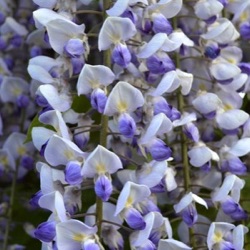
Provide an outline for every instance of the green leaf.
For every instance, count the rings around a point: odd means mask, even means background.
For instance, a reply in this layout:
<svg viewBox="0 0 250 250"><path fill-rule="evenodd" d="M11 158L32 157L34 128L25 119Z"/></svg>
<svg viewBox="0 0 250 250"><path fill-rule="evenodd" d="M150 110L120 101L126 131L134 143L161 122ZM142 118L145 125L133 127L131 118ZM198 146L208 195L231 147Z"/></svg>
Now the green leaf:
<svg viewBox="0 0 250 250"><path fill-rule="evenodd" d="M71 107L75 112L80 113L84 113L86 112L91 108L90 103L86 96L82 95L78 96L76 96L73 98L73 102Z"/></svg>
<svg viewBox="0 0 250 250"><path fill-rule="evenodd" d="M26 138L24 142L24 144L32 141L32 137L31 133L33 128L36 127L42 127L47 128L51 130L56 131L53 126L49 125L46 125L40 122L39 119L39 115L37 114L33 119L28 129Z"/></svg>

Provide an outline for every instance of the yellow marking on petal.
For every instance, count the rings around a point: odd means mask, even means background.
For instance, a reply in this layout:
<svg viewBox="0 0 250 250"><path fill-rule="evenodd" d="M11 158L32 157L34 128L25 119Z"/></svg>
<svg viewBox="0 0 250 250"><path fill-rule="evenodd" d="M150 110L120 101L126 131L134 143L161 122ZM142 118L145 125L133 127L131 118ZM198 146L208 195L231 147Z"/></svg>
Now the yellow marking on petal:
<svg viewBox="0 0 250 250"><path fill-rule="evenodd" d="M64 153L65 157L70 160L73 159L74 159L74 155L72 151L69 150L65 150Z"/></svg>
<svg viewBox="0 0 250 250"><path fill-rule="evenodd" d="M26 148L23 146L19 146L17 150L18 154L20 155L24 155L26 152Z"/></svg>
<svg viewBox="0 0 250 250"><path fill-rule="evenodd" d="M213 241L216 243L217 243L221 242L223 238L223 234L219 231L215 233L213 237Z"/></svg>
<svg viewBox="0 0 250 250"><path fill-rule="evenodd" d="M129 196L126 202L125 207L131 207L134 201L132 197L130 196Z"/></svg>
<svg viewBox="0 0 250 250"><path fill-rule="evenodd" d="M3 165L8 165L9 163L8 158L6 156L2 156L0 159L0 163Z"/></svg>
<svg viewBox="0 0 250 250"><path fill-rule="evenodd" d="M225 111L228 111L233 109L233 106L230 104L224 104L224 107L223 107Z"/></svg>
<svg viewBox="0 0 250 250"><path fill-rule="evenodd" d="M243 22L248 20L248 16L249 16L247 12L248 11L243 11L241 15L240 16L240 21Z"/></svg>
<svg viewBox="0 0 250 250"><path fill-rule="evenodd" d="M19 96L22 92L20 89L16 88L12 89L12 94L15 96Z"/></svg>
<svg viewBox="0 0 250 250"><path fill-rule="evenodd" d="M202 91L206 91L207 89L205 84L204 83L200 83L199 85L199 89Z"/></svg>
<svg viewBox="0 0 250 250"><path fill-rule="evenodd" d="M73 240L77 241L78 242L82 242L86 239L86 235L82 233L78 233L73 235Z"/></svg>
<svg viewBox="0 0 250 250"><path fill-rule="evenodd" d="M105 165L101 163L98 163L96 166L96 170L100 175L101 173L105 174L106 170Z"/></svg>
<svg viewBox="0 0 250 250"><path fill-rule="evenodd" d="M237 64L236 60L233 58L228 58L227 61L232 64Z"/></svg>
<svg viewBox="0 0 250 250"><path fill-rule="evenodd" d="M122 101L120 101L117 105L118 111L121 113L123 113L127 111L128 106L126 102Z"/></svg>

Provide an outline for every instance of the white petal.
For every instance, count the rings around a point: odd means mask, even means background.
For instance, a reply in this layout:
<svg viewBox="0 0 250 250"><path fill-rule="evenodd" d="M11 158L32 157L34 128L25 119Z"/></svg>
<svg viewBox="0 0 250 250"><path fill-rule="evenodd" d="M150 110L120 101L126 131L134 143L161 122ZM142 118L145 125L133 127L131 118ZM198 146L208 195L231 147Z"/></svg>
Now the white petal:
<svg viewBox="0 0 250 250"><path fill-rule="evenodd" d="M249 117L249 115L245 112L243 110L239 110L235 109L236 110L230 110L216 116L216 120L220 128L228 130L231 130L236 129L243 125L247 120Z"/></svg>
<svg viewBox="0 0 250 250"><path fill-rule="evenodd" d="M92 178L97 174L103 174L108 173L112 174L116 172L117 170L122 168L122 164L120 158L114 153L108 150L99 144L94 151L88 156L84 164L81 172L82 176L86 177L87 178Z"/></svg>
<svg viewBox="0 0 250 250"><path fill-rule="evenodd" d="M55 131L42 127L33 127L31 133L32 137L32 141L35 147L40 151L42 147L49 139L54 133L55 135Z"/></svg>
<svg viewBox="0 0 250 250"><path fill-rule="evenodd" d="M122 42L122 41L126 41L135 35L137 31L134 24L133 23L129 18L115 17L108 17L105 21L103 25L99 34L98 43L98 48L100 51L105 50L107 50L112 44L116 44Z"/></svg>
<svg viewBox="0 0 250 250"><path fill-rule="evenodd" d="M200 36L203 38L207 40L213 40L219 43L224 44L234 41L239 38L240 35L233 25L228 19L224 18L219 18L215 23L210 26L210 28L206 34Z"/></svg>
<svg viewBox="0 0 250 250"><path fill-rule="evenodd" d="M167 34L163 33L156 33L149 42L143 46L141 48L138 54L137 55L138 58L147 58L151 56L157 52L157 51L161 49L161 48L167 39L168 40Z"/></svg>
<svg viewBox="0 0 250 250"><path fill-rule="evenodd" d="M63 112L67 110L71 107L71 102L70 97L63 93L58 93L58 91L54 86L47 84L45 85L41 85L38 90L48 102L51 106L52 107L57 110Z"/></svg>
<svg viewBox="0 0 250 250"><path fill-rule="evenodd" d="M45 8L41 8L33 12L33 15L35 23L36 28L43 28L49 22L56 19L63 19L63 20L67 19L63 16L59 14L52 10Z"/></svg>
<svg viewBox="0 0 250 250"><path fill-rule="evenodd" d="M152 9L156 11L158 10L159 11L167 18L171 18L178 14L182 7L182 0L160 0L158 3L152 6Z"/></svg>
<svg viewBox="0 0 250 250"><path fill-rule="evenodd" d="M250 151L250 138L244 138L239 140L230 148L229 153L239 157L243 156L249 153Z"/></svg>
<svg viewBox="0 0 250 250"><path fill-rule="evenodd" d="M239 67L231 63L225 62L215 62L217 63L212 63L212 65L210 67L210 71L213 77L218 80L225 80L236 77L238 75L242 72L241 71Z"/></svg>
<svg viewBox="0 0 250 250"><path fill-rule="evenodd" d="M114 5L113 5L111 9L107 10L106 13L110 16L120 16L127 8L129 4L129 0L117 0Z"/></svg>
<svg viewBox="0 0 250 250"><path fill-rule="evenodd" d="M180 80L178 76L176 71L172 70L172 71L167 72L162 78L160 82L155 90L156 91L153 91L152 95L156 96L160 96L165 93L170 93L177 89L178 88L180 84Z"/></svg>
<svg viewBox="0 0 250 250"><path fill-rule="evenodd" d="M139 107L143 106L144 102L144 98L142 94L139 90L128 83L127 82L119 81L112 90L108 97L104 112L105 115L111 116L115 114L124 113L122 112L127 112L129 113L134 111Z"/></svg>
<svg viewBox="0 0 250 250"><path fill-rule="evenodd" d="M72 141L62 138L57 135L53 135L50 139L45 149L45 151L44 155L47 162L52 166L65 165L70 161L74 161L76 160L82 163L85 157L85 153L80 150Z"/></svg>
<svg viewBox="0 0 250 250"><path fill-rule="evenodd" d="M150 190L147 186L143 185L139 185L132 182L128 181L124 186L118 198L116 207L115 216L119 214L125 207L129 207L136 203L140 202L146 198L151 194Z"/></svg>
<svg viewBox="0 0 250 250"><path fill-rule="evenodd" d="M208 114L213 111L215 111L222 105L222 101L220 100L216 94L210 93L202 93L196 97L192 102L192 103L197 110L203 114ZM209 105L206 104L210 103L209 104Z"/></svg>
<svg viewBox="0 0 250 250"><path fill-rule="evenodd" d="M174 205L174 209L176 213L179 213L188 206L192 203L193 199L192 193L191 192L187 194L182 197L180 201L176 204Z"/></svg>
<svg viewBox="0 0 250 250"><path fill-rule="evenodd" d="M193 200L197 203L199 203L199 204L204 206L204 208L205 206L207 210L208 208L206 201L198 196L196 194L192 193Z"/></svg>
<svg viewBox="0 0 250 250"><path fill-rule="evenodd" d="M161 136L166 133L167 133L172 130L172 123L170 119L164 114L163 113L159 113L153 117L145 133L141 139L141 144L145 144L149 142L156 136Z"/></svg>
<svg viewBox="0 0 250 250"><path fill-rule="evenodd" d="M210 160L211 160L212 156L211 151L208 147L204 146L199 146L197 147L193 147L189 152L188 150L188 155L190 159L190 164L194 166L195 167L200 167L202 166Z"/></svg>
<svg viewBox="0 0 250 250"><path fill-rule="evenodd" d="M57 19L47 22L46 26L48 33L49 37L49 41L51 45L51 46L58 54L62 55L64 51L64 46L70 38L78 38L83 39L84 34L85 26L84 24L78 25L73 22L69 20Z"/></svg>
<svg viewBox="0 0 250 250"><path fill-rule="evenodd" d="M78 95L83 94L89 94L93 89L98 88L102 85L103 86L107 86L113 82L115 78L115 76L113 72L107 67L102 65L97 65L93 66L88 64L85 64L80 73L77 83L77 91Z"/></svg>
<svg viewBox="0 0 250 250"><path fill-rule="evenodd" d="M193 75L189 73L187 73L178 69L176 69L177 74L179 79L180 79L180 84L182 88L181 89L181 93L184 95L188 95L191 89L193 80Z"/></svg>
<svg viewBox="0 0 250 250"><path fill-rule="evenodd" d="M170 250L191 250L192 248L181 242L173 239L160 239L159 244L157 250L167 250L165 249Z"/></svg>

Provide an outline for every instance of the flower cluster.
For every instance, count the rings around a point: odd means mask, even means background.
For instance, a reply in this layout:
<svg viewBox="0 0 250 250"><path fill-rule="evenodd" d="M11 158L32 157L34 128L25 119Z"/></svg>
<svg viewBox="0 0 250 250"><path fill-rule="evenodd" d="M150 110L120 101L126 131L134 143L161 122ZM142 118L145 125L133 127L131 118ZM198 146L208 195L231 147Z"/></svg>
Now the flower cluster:
<svg viewBox="0 0 250 250"><path fill-rule="evenodd" d="M11 193L2 197L0 214L5 216L3 223L3 249L25 249L25 246L9 243L16 185L28 175L35 172L38 177L40 188L31 198L27 207L30 211L48 210L49 215L37 225L32 220L25 223L25 230L31 237L40 240L43 250L95 250L110 249L157 250L172 249L178 250L197 249L222 250L232 249L239 250L248 249L249 204L247 193L249 186L250 121L249 113L250 67L246 47L250 38L250 1L202 0L187 1L177 0L138 0L94 1L24 0L18 6L0 0L0 50L3 56L0 62L0 99L1 103L0 130L1 135L0 164L0 177L2 183L12 183Z"/></svg>

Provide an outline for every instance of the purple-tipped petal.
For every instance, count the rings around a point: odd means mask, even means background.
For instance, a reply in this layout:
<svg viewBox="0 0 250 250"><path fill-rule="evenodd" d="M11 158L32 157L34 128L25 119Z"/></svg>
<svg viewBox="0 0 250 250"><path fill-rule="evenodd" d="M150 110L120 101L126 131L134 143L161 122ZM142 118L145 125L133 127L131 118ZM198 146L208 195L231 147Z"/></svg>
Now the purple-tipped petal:
<svg viewBox="0 0 250 250"><path fill-rule="evenodd" d="M107 97L103 90L99 88L98 88L94 90L91 95L91 104L93 108L98 110L99 113L103 113L104 111L107 99Z"/></svg>
<svg viewBox="0 0 250 250"><path fill-rule="evenodd" d="M190 204L190 205L186 207L186 208L182 210L182 215L181 213L184 222L190 227L192 227L196 222L198 218L198 214L196 209L194 205L192 204Z"/></svg>
<svg viewBox="0 0 250 250"><path fill-rule="evenodd" d="M143 218L141 214L135 209L134 208L130 208L126 211L125 218L125 219L128 225L132 228L136 230L141 230L145 229L146 225L146 223Z"/></svg>
<svg viewBox="0 0 250 250"><path fill-rule="evenodd" d="M64 52L67 56L72 58L76 57L80 57L84 52L85 50L83 45L83 41L79 39L75 38L71 38L73 39L68 40L64 47Z"/></svg>
<svg viewBox="0 0 250 250"><path fill-rule="evenodd" d="M76 185L81 183L83 178L82 179L81 172L81 166L76 162L71 161L67 163L65 171L65 178L66 182L70 184L71 185Z"/></svg>
<svg viewBox="0 0 250 250"><path fill-rule="evenodd" d="M106 176L104 175L102 175L98 177L95 183L95 191L96 195L102 199L104 201L108 201L110 196L112 193L113 189L111 180Z"/></svg>
<svg viewBox="0 0 250 250"><path fill-rule="evenodd" d="M131 61L132 57L130 52L126 45L119 43L120 44L116 45L112 52L112 58L113 62L122 67L122 68L126 68L129 64Z"/></svg>
<svg viewBox="0 0 250 250"><path fill-rule="evenodd" d="M149 151L154 160L158 161L162 161L166 160L171 157L172 153L172 151L161 139L155 138L148 148Z"/></svg>
<svg viewBox="0 0 250 250"><path fill-rule="evenodd" d="M36 238L44 242L50 242L55 238L56 234L55 225L56 225L55 221L47 221L42 223L35 229L34 234Z"/></svg>
<svg viewBox="0 0 250 250"><path fill-rule="evenodd" d="M122 135L128 138L132 138L134 136L136 129L136 124L134 120L129 114L125 113L124 113L119 116L118 123L119 130Z"/></svg>

